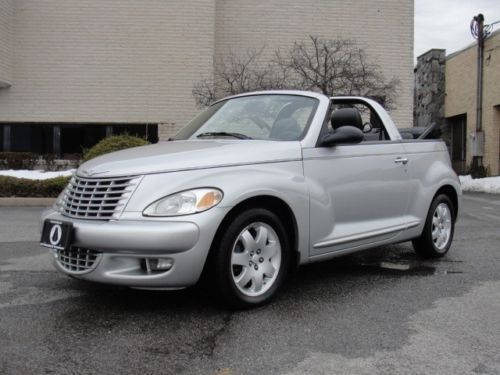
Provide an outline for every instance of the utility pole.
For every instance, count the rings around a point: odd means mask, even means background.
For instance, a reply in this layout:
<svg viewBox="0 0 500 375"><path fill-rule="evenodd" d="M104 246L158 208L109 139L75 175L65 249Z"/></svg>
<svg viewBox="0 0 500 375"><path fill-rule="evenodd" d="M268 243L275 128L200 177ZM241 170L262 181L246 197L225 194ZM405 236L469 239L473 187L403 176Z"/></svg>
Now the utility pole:
<svg viewBox="0 0 500 375"><path fill-rule="evenodd" d="M472 137L472 172L478 174L483 174L484 170L483 164L484 148L484 133L482 130L482 121L483 75L484 38L485 39L487 35L484 29L484 18L483 14L479 14L473 17L470 27L472 35L478 42L477 65L477 82L476 105L476 130Z"/></svg>

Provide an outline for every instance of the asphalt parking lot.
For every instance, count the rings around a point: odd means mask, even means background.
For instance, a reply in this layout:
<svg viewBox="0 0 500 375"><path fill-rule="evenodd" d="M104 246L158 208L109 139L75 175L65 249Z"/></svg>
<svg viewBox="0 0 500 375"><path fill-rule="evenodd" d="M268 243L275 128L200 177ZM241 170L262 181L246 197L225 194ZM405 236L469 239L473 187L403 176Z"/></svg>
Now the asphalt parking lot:
<svg viewBox="0 0 500 375"><path fill-rule="evenodd" d="M37 220L41 207L0 207L0 374L7 374L245 374L474 374L500 374L500 196L468 194L464 197L464 210L455 230L455 241L448 256L439 261L422 261L413 254L410 243L401 244L302 268L289 281L279 299L270 305L250 311L236 312L225 310L201 289L150 292L87 283L61 275L52 268L47 252L38 246Z"/></svg>

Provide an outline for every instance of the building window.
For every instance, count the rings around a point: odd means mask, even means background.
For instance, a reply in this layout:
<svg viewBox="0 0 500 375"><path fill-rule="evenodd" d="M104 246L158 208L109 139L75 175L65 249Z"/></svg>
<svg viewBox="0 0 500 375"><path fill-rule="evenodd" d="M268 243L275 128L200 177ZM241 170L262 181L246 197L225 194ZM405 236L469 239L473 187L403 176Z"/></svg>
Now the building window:
<svg viewBox="0 0 500 375"><path fill-rule="evenodd" d="M0 124L0 151L5 151L4 136L4 125Z"/></svg>
<svg viewBox="0 0 500 375"><path fill-rule="evenodd" d="M15 152L31 152L43 154L44 153L52 153L53 143L52 126L48 125L37 125L13 124L10 127L10 151Z"/></svg>
<svg viewBox="0 0 500 375"><path fill-rule="evenodd" d="M126 134L143 138L145 138L151 143L158 143L158 125L154 124L147 124L145 125L112 125L112 134L115 135Z"/></svg>
<svg viewBox="0 0 500 375"><path fill-rule="evenodd" d="M61 125L60 136L60 152L62 156L69 154L81 154L104 138L106 135L106 127L102 125Z"/></svg>
<svg viewBox="0 0 500 375"><path fill-rule="evenodd" d="M31 152L40 154L49 153L55 154L63 158L76 154L81 154L107 136L114 134L126 134L146 138L149 142L154 143L158 142L158 128L157 124L137 124L117 125L95 124L4 124L0 126L0 149L4 151L23 152ZM11 131L5 131L6 128Z"/></svg>

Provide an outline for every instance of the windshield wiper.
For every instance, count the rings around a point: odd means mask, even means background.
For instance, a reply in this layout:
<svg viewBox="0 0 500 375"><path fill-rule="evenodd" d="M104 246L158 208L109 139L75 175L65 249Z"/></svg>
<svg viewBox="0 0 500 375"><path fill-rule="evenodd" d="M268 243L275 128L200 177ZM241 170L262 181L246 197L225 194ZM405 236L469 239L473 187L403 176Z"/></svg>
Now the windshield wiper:
<svg viewBox="0 0 500 375"><path fill-rule="evenodd" d="M206 132L197 135L197 138L208 137L224 136L228 136L233 137L239 139L252 139L252 138L246 135L240 133L228 132Z"/></svg>

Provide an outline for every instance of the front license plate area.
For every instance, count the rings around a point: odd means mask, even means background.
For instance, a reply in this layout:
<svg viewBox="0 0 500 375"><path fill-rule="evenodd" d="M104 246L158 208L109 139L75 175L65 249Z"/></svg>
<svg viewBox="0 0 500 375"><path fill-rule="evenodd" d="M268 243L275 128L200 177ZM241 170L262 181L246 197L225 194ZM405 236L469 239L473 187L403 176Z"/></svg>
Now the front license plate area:
<svg viewBox="0 0 500 375"><path fill-rule="evenodd" d="M72 223L55 220L47 220L44 222L40 244L45 247L58 250L65 250L69 249L71 242L73 228Z"/></svg>

